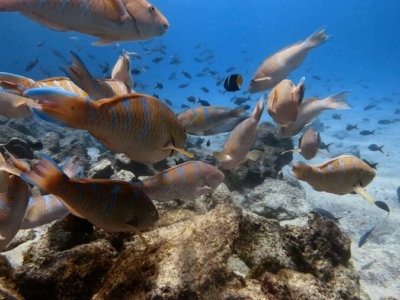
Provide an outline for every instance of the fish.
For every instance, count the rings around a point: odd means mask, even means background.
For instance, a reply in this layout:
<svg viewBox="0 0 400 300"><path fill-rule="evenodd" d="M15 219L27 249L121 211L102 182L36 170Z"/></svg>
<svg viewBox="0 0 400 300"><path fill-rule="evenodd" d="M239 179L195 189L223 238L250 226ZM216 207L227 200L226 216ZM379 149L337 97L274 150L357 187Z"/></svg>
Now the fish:
<svg viewBox="0 0 400 300"><path fill-rule="evenodd" d="M33 112L42 119L67 126L73 128L86 130L107 148L117 153L123 153L133 161L148 164L152 164L181 152L190 158L193 154L186 152L183 148L187 138L186 133L179 120L172 110L164 103L151 96L142 94L131 94L95 101L53 88L40 88L25 91L24 96L36 99L39 103L32 107Z"/></svg>
<svg viewBox="0 0 400 300"><path fill-rule="evenodd" d="M35 228L42 225L47 224L59 219L63 218L69 214L67 207L63 204L61 200L54 195L49 194L49 195L29 197L29 201L24 218L21 224L20 229L30 229ZM71 158L67 158L63 164L62 170L69 178L73 178L82 172L82 167L73 164Z"/></svg>
<svg viewBox="0 0 400 300"><path fill-rule="evenodd" d="M230 92L234 92L239 90L243 83L243 79L242 75L238 74L232 74L225 79L224 83L224 87L226 91Z"/></svg>
<svg viewBox="0 0 400 300"><path fill-rule="evenodd" d="M226 69L227 74L228 73L238 68L236 66L232 66Z"/></svg>
<svg viewBox="0 0 400 300"><path fill-rule="evenodd" d="M34 100L20 96L15 94L0 90L0 115L7 118L26 118L31 116L32 112L28 104L29 102L31 105L35 104Z"/></svg>
<svg viewBox="0 0 400 300"><path fill-rule="evenodd" d="M57 57L61 59L67 64L69 63L61 52L52 48L51 50L53 54Z"/></svg>
<svg viewBox="0 0 400 300"><path fill-rule="evenodd" d="M223 173L214 166L200 161L189 161L177 165L145 179L140 183L135 184L151 199L154 199L160 201L168 201L176 199L189 200L194 200L205 194L212 193L223 181L225 177Z"/></svg>
<svg viewBox="0 0 400 300"><path fill-rule="evenodd" d="M163 84L157 81L156 84L155 90L156 89L163 89Z"/></svg>
<svg viewBox="0 0 400 300"><path fill-rule="evenodd" d="M209 91L206 87L202 87L201 90L206 93L209 93Z"/></svg>
<svg viewBox="0 0 400 300"><path fill-rule="evenodd" d="M341 116L343 115L340 114L335 114L331 117L336 120L341 120Z"/></svg>
<svg viewBox="0 0 400 300"><path fill-rule="evenodd" d="M258 124L265 106L265 99L261 97L253 111L251 116L240 123L232 130L222 150L222 153L218 152L213 152L213 156L221 162L221 166L226 169L234 169L249 159L255 162L262 154L262 152L257 150L251 152L250 150L255 141Z"/></svg>
<svg viewBox="0 0 400 300"><path fill-rule="evenodd" d="M123 55L119 56L119 58L114 66L112 70L111 77L112 79L121 81L122 82L131 90L133 89L133 82L131 74L132 74L130 68L130 56L125 52L124 51Z"/></svg>
<svg viewBox="0 0 400 300"><path fill-rule="evenodd" d="M196 97L192 96L189 96L187 99L188 102L195 103L196 101Z"/></svg>
<svg viewBox="0 0 400 300"><path fill-rule="evenodd" d="M210 140L209 139L206 143L206 145L208 148L211 144Z"/></svg>
<svg viewBox="0 0 400 300"><path fill-rule="evenodd" d="M372 163L365 159L362 159L364 162L372 168L376 170L377 170L378 163Z"/></svg>
<svg viewBox="0 0 400 300"><path fill-rule="evenodd" d="M158 63L162 61L163 59L163 57L161 56L159 56L155 58L151 61L154 63Z"/></svg>
<svg viewBox="0 0 400 300"><path fill-rule="evenodd" d="M177 87L181 89L183 88L186 88L189 84L189 82L185 84L181 84Z"/></svg>
<svg viewBox="0 0 400 300"><path fill-rule="evenodd" d="M170 106L172 106L172 102L168 99L166 97L165 102Z"/></svg>
<svg viewBox="0 0 400 300"><path fill-rule="evenodd" d="M313 98L304 98L300 106L297 116L296 120L287 127L278 126L278 134L282 137L290 137L298 134L305 125L313 123L313 120L319 116L324 110L351 109L347 102L347 95L349 91L345 91L329 96L323 99Z"/></svg>
<svg viewBox="0 0 400 300"><path fill-rule="evenodd" d="M39 66L40 69L43 74L48 77L51 77L51 75L49 71L41 66Z"/></svg>
<svg viewBox="0 0 400 300"><path fill-rule="evenodd" d="M112 232L125 232L134 231L142 238L140 231L147 229L158 221L158 211L148 196L139 188L127 182L114 180L69 178L49 156L41 153L39 163L35 165L34 169L30 172L21 174L21 178L25 181L36 186L45 191L56 196L68 209L75 216L86 219L94 225L104 230Z"/></svg>
<svg viewBox="0 0 400 300"><path fill-rule="evenodd" d="M368 149L372 151L381 151L379 152L384 153L382 150L382 149L384 146L385 145L379 146L375 144L370 144L372 145L369 145Z"/></svg>
<svg viewBox="0 0 400 300"><path fill-rule="evenodd" d="M362 247L366 242L368 238L372 232L375 228L375 226L373 226L373 227L364 233L360 238L358 244L359 247Z"/></svg>
<svg viewBox="0 0 400 300"><path fill-rule="evenodd" d="M267 58L259 67L253 76L247 90L251 93L256 93L265 91L272 88L287 77L295 69L301 65L310 50L322 44L328 40L329 36L325 34L325 28L321 28L314 33L304 41L302 41L282 49Z"/></svg>
<svg viewBox="0 0 400 300"><path fill-rule="evenodd" d="M387 216L389 216L390 212L390 208L389 207L385 202L381 201L375 201L375 205L381 209L389 213L388 214Z"/></svg>
<svg viewBox="0 0 400 300"><path fill-rule="evenodd" d="M285 79L281 81L278 85L274 87L270 94L268 96L267 107L267 111L274 121L276 123L282 127L286 127L292 123L296 120L298 114L299 108L303 99L305 89L304 84L305 78L303 77L300 81L297 87L289 80Z"/></svg>
<svg viewBox="0 0 400 300"><path fill-rule="evenodd" d="M92 45L106 45L118 42L144 40L165 34L169 28L169 24L166 18L152 5L144 0L89 0L85 1L79 0L73 0L65 2L62 0L44 1L34 0L22 2L18 0L0 0L0 12L19 12L28 18L44 26L57 31L74 31L100 38ZM54 9L56 7L61 9Z"/></svg>
<svg viewBox="0 0 400 300"><path fill-rule="evenodd" d="M30 61L26 66L25 68L25 72L31 71L39 62L38 56L34 61ZM1 10L1 6L0 7L0 12ZM0 4L1 5L1 2Z"/></svg>
<svg viewBox="0 0 400 300"><path fill-rule="evenodd" d="M361 132L360 130L360 135L366 136L369 135L374 135L375 130L371 131L367 130L362 130Z"/></svg>
<svg viewBox="0 0 400 300"><path fill-rule="evenodd" d="M338 224L341 222L339 222L342 217L335 217L333 214L326 210L322 208L317 207L312 210L316 212L319 214L323 217L336 223Z"/></svg>
<svg viewBox="0 0 400 300"><path fill-rule="evenodd" d="M76 53L72 51L70 51L73 59L71 64L67 67L62 67L67 76L78 86L83 90L87 92L91 99L98 100L98 99L109 98L120 95L124 95L131 92L130 88L123 82L119 80L115 79L110 79L106 80L94 78L82 61Z"/></svg>
<svg viewBox="0 0 400 300"><path fill-rule="evenodd" d="M213 133L217 131L217 128L221 126L228 121L233 119L237 119L247 115L247 113L244 107L239 107L232 109L223 107L211 106L202 106L189 109L179 114L178 118L188 134L197 135L203 135L213 129ZM236 125L234 121L231 128L224 128L224 130L228 129L227 132L233 130ZM227 131L221 131L222 133Z"/></svg>
<svg viewBox="0 0 400 300"><path fill-rule="evenodd" d="M364 107L363 109L364 111L369 110L376 107L377 106L376 102L375 104L370 104Z"/></svg>
<svg viewBox="0 0 400 300"><path fill-rule="evenodd" d="M185 109L189 108L189 106L185 104L181 104L181 108Z"/></svg>
<svg viewBox="0 0 400 300"><path fill-rule="evenodd" d="M41 47L47 42L43 40L38 42L34 45L37 47Z"/></svg>
<svg viewBox="0 0 400 300"><path fill-rule="evenodd" d="M376 123L383 125L393 124L396 123L392 120L393 121L389 120L383 119L385 120L380 120Z"/></svg>
<svg viewBox="0 0 400 300"><path fill-rule="evenodd" d="M358 126L358 124L354 125L350 125L350 124L346 126L346 130L349 131L351 131L355 129L359 129Z"/></svg>
<svg viewBox="0 0 400 300"><path fill-rule="evenodd" d="M188 79L191 79L192 77L189 73L182 70L181 69L181 73Z"/></svg>
<svg viewBox="0 0 400 300"><path fill-rule="evenodd" d="M239 97L235 97L234 101L232 102L236 105L241 105L247 102L248 101L254 101L249 97L251 96L250 94L247 98Z"/></svg>
<svg viewBox="0 0 400 300"><path fill-rule="evenodd" d="M372 168L360 159L351 155L343 155L332 159L322 164L313 166L308 165L302 162L294 162L289 172L294 177L299 180L307 182L315 191L322 191L338 195L343 195L351 193L357 193L374 205L375 203L373 199L364 189L374 178L376 174Z"/></svg>
<svg viewBox="0 0 400 300"><path fill-rule="evenodd" d="M301 137L299 140L299 145L297 149L290 150L284 151L280 154L282 155L288 152L299 152L305 159L309 160L315 157L318 151L321 140L320 135L314 128L310 127L305 132Z"/></svg>
<svg viewBox="0 0 400 300"><path fill-rule="evenodd" d="M141 70L134 68L136 69L131 69L130 72L131 74L136 75L140 74L141 72Z"/></svg>
<svg viewBox="0 0 400 300"><path fill-rule="evenodd" d="M324 149L328 151L330 153L329 147L334 143L325 144L323 141L320 141L319 145L319 149L324 150Z"/></svg>
<svg viewBox="0 0 400 300"><path fill-rule="evenodd" d="M318 81L322 80L322 78L320 76L316 75L314 76L312 76L312 78Z"/></svg>

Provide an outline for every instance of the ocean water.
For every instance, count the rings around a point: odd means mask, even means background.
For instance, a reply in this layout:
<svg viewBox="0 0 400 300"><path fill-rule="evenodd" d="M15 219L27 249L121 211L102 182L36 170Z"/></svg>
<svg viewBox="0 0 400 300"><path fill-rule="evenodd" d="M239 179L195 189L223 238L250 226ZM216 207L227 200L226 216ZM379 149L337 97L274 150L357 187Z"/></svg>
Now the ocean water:
<svg viewBox="0 0 400 300"><path fill-rule="evenodd" d="M143 60L131 60L131 69L141 69L142 73L132 76L133 81L149 85L144 89L136 85L135 91L152 95L157 94L161 100L169 99L172 103L171 108L177 113L183 111L181 104L194 106L185 99L190 96L207 100L211 105L235 107L231 100L233 96L248 97L247 86L261 62L276 51L305 39L322 26L330 37L326 43L310 51L302 65L288 76L296 85L304 75L306 87L305 97L317 96L322 98L343 91L349 91L348 102L354 109L343 111L327 111L319 118L325 125L325 129L321 134L324 141L333 142L332 133L345 129L348 124L359 124L359 129L378 130L375 136L360 137L358 133L350 132L345 145L355 144L360 147L362 157L380 163L383 167L377 175L379 185L374 186L373 197L378 198L383 194L398 218L399 199L395 199L395 187L400 185L400 177L397 170L400 162L398 151L399 143L399 122L384 127L376 125L378 120L396 118L394 111L400 107L400 4L398 0L375 1L371 0L337 1L291 1L287 0L271 1L254 0L244 1L233 0L229 1L167 1L151 0L169 21L170 27L165 35L141 42L125 42L100 47L91 45L95 38L75 32L56 32L40 25L17 13L0 13L1 42L0 47L0 72L8 72L38 80L46 78L38 66L25 73L25 66L38 57L41 67L49 71L52 77L66 76L59 68L67 63L53 54L52 49L61 52L68 62L71 58L69 50L75 51L95 77L104 78L100 64L108 63L112 67L123 50L138 52ZM220 79L235 73L242 74L244 81L241 90L234 93L223 93L224 87L216 85L217 79L210 76L196 77L205 67L217 72ZM384 145L391 155L368 151L367 146L373 143ZM206 49L215 56L212 60L200 63L194 60ZM252 101L248 102L252 109L263 93L251 95ZM221 139L216 139L209 150L222 149ZM178 65L170 65L170 59L177 54L182 62ZM378 106L371 111L363 111L364 107L374 102ZM332 117L334 113L342 114L342 122L333 121ZM268 114L264 112L261 121L272 121ZM167 79L173 71L177 73L175 81ZM183 77L182 70L191 74L193 79ZM163 89L155 89L157 82L163 83ZM155 57L163 57L160 63L152 62ZM177 86L189 82L189 87L182 89ZM225 72L231 66L237 66L233 72ZM165 46L165 55L156 50ZM400 266L398 253L394 265ZM35 46L39 41L45 41L42 47ZM210 93L202 92L201 87L206 87ZM322 162L327 158L320 157L315 161ZM399 271L393 278L400 279ZM298 136L293 139L296 146ZM400 291L398 285L394 295ZM370 122L362 121L369 117ZM295 159L302 159L296 154Z"/></svg>

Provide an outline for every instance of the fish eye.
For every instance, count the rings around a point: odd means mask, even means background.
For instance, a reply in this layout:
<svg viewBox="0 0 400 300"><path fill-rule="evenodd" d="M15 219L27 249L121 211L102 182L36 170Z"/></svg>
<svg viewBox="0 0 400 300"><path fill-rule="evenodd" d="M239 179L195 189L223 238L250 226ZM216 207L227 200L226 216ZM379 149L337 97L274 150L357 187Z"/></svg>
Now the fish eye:
<svg viewBox="0 0 400 300"><path fill-rule="evenodd" d="M155 212L153 211L152 211L149 213L153 216L155 216Z"/></svg>
<svg viewBox="0 0 400 300"><path fill-rule="evenodd" d="M149 8L149 12L152 13L155 11L155 7L154 6L150 6Z"/></svg>

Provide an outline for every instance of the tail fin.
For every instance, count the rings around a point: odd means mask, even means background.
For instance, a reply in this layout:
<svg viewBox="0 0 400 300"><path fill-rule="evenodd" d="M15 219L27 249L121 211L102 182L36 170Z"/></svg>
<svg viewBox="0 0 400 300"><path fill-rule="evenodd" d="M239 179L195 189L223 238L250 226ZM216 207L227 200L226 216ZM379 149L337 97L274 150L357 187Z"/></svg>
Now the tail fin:
<svg viewBox="0 0 400 300"><path fill-rule="evenodd" d="M345 91L329 96L326 98L319 101L323 101L327 102L326 105L326 109L336 110L337 109L351 109L347 102L347 94L351 91Z"/></svg>
<svg viewBox="0 0 400 300"><path fill-rule="evenodd" d="M3 148L4 150L10 158L14 166L18 169L23 172L28 172L32 169L31 168L28 162L22 159L19 159L17 158L13 155L4 147Z"/></svg>
<svg viewBox="0 0 400 300"><path fill-rule="evenodd" d="M264 110L265 104L265 100L263 96L257 103L256 106L253 111L251 117L255 119L259 122L260 119Z"/></svg>
<svg viewBox="0 0 400 300"><path fill-rule="evenodd" d="M63 164L62 170L69 178L80 177L81 173L83 172L83 168L80 166L75 165L70 157L66 158Z"/></svg>
<svg viewBox="0 0 400 300"><path fill-rule="evenodd" d="M325 34L325 27L323 27L319 29L306 39L305 43L307 47L311 49L316 47L322 44L328 40L330 36Z"/></svg>
<svg viewBox="0 0 400 300"><path fill-rule="evenodd" d="M25 181L38 187L50 193L59 187L63 182L63 181L68 180L68 176L64 174L57 164L48 156L42 153L40 155L41 157L39 163L35 166L33 170L27 173L21 174L21 178Z"/></svg>
<svg viewBox="0 0 400 300"><path fill-rule="evenodd" d="M330 153L329 147L334 143L330 143L326 145L325 144L325 149Z"/></svg>
<svg viewBox="0 0 400 300"><path fill-rule="evenodd" d="M0 88L1 88L10 93L21 95L26 90L34 87L35 85L35 81L29 78L14 74L10 73L2 72L0 72Z"/></svg>
<svg viewBox="0 0 400 300"><path fill-rule="evenodd" d="M38 100L38 105L32 106L32 111L43 120L79 129L85 129L85 126L91 117L92 120L97 118L96 103L88 99L66 91L56 88L34 88L36 89L31 89L24 92L24 96Z"/></svg>
<svg viewBox="0 0 400 300"><path fill-rule="evenodd" d="M383 145L379 147L378 146L378 150L382 153L384 153L382 150L382 148L385 146Z"/></svg>

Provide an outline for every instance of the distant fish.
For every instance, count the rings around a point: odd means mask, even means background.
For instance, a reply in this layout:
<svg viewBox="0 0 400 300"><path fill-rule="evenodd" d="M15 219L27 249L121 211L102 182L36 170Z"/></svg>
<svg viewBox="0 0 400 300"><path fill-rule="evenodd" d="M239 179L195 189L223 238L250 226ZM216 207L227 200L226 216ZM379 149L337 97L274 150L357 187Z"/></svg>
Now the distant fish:
<svg viewBox="0 0 400 300"><path fill-rule="evenodd" d="M329 36L325 34L325 28L321 28L305 40L284 48L267 58L260 66L254 75L248 87L248 91L251 93L258 93L272 88L284 79L287 78L290 73L301 65L310 50L324 43L329 37Z"/></svg>
<svg viewBox="0 0 400 300"><path fill-rule="evenodd" d="M341 120L341 116L343 115L340 114L333 114L332 118L336 120Z"/></svg>
<svg viewBox="0 0 400 300"><path fill-rule="evenodd" d="M367 231L360 237L359 241L358 246L361 247L365 244L368 238L372 232L375 228L375 226L373 227Z"/></svg>
<svg viewBox="0 0 400 300"><path fill-rule="evenodd" d="M189 82L185 84L181 84L177 87L181 89L183 88L186 88L189 84Z"/></svg>
<svg viewBox="0 0 400 300"><path fill-rule="evenodd" d="M305 159L309 160L315 157L318 151L321 139L319 134L314 128L310 127L305 132L301 137L299 140L299 145L297 149L290 150L284 151L280 154L283 155L284 153L291 152L299 152Z"/></svg>
<svg viewBox="0 0 400 300"><path fill-rule="evenodd" d="M188 79L191 79L192 77L189 73L182 70L181 69L181 73Z"/></svg>
<svg viewBox="0 0 400 300"><path fill-rule="evenodd" d="M233 169L240 165L249 159L255 161L262 155L262 151L253 151L249 152L255 141L258 125L265 106L263 97L258 102L251 116L237 125L231 132L223 148L222 153L217 152L213 152L213 156L219 160L223 168L228 169Z"/></svg>
<svg viewBox="0 0 400 300"><path fill-rule="evenodd" d="M382 149L384 146L385 145L379 146L375 144L370 144L372 145L369 145L368 149L372 151L381 151L379 152L384 153L382 150Z"/></svg>
<svg viewBox="0 0 400 300"><path fill-rule="evenodd" d="M243 77L239 74L232 74L225 79L224 83L224 87L226 91L231 92L238 91L243 83Z"/></svg>
<svg viewBox="0 0 400 300"><path fill-rule="evenodd" d="M393 124L396 123L392 120L393 121L385 119L384 120L380 120L376 123L383 125Z"/></svg>
<svg viewBox="0 0 400 300"><path fill-rule="evenodd" d="M302 102L304 94L304 82L305 78L303 77L300 81L296 87L290 80L283 79L278 85L276 85L268 96L267 106L267 110L270 116L271 116L275 123L283 127L287 127L296 120L299 110L299 108Z"/></svg>
<svg viewBox="0 0 400 300"><path fill-rule="evenodd" d="M196 97L192 96L190 96L187 98L187 102L188 101L192 103L195 103L196 101Z"/></svg>
<svg viewBox="0 0 400 300"><path fill-rule="evenodd" d="M233 103L236 105L241 105L249 101L254 101L249 97L251 96L250 94L247 98L239 97L235 97Z"/></svg>
<svg viewBox="0 0 400 300"><path fill-rule="evenodd" d="M354 125L347 125L346 129L347 131L351 131L355 129L359 129L358 126L358 124Z"/></svg>
<svg viewBox="0 0 400 300"><path fill-rule="evenodd" d="M232 66L228 68L227 68L225 72L227 72L227 73L231 72L236 69L238 68L236 66Z"/></svg>
<svg viewBox="0 0 400 300"><path fill-rule="evenodd" d="M118 232L134 231L140 235L140 231L148 228L153 225L158 219L158 213L156 208L150 199L142 190L131 184L124 181L119 181L99 179L81 179L69 178L62 172L54 161L46 155L42 154L40 160L33 170L27 173L21 174L22 179L58 197L73 215L86 219L93 224L107 231Z"/></svg>
<svg viewBox="0 0 400 300"><path fill-rule="evenodd" d="M334 143L325 144L323 141L320 141L319 145L319 149L324 150L326 150L330 153L329 147Z"/></svg>
<svg viewBox="0 0 400 300"><path fill-rule="evenodd" d="M209 89L205 87L202 87L201 90L206 93L209 93Z"/></svg>
<svg viewBox="0 0 400 300"><path fill-rule="evenodd" d="M362 130L361 132L360 130L360 135L366 136L370 135L374 135L375 130L371 131L367 130Z"/></svg>
<svg viewBox="0 0 400 300"><path fill-rule="evenodd" d="M367 160L365 159L361 159L372 168L376 170L377 170L378 163L371 163Z"/></svg>
<svg viewBox="0 0 400 300"><path fill-rule="evenodd" d="M39 62L38 56L34 61L30 61L26 66L25 68L25 72L27 72L33 69ZM1 2L0 4L1 6Z"/></svg>
<svg viewBox="0 0 400 300"><path fill-rule="evenodd" d="M153 176L147 178L140 183L134 184L141 188L149 197L149 198L161 201L167 201L175 199L189 200L193 200L205 194L213 192L223 181L225 177L223 173L214 166L200 161L192 161L188 162L185 162L163 171Z"/></svg>
<svg viewBox="0 0 400 300"><path fill-rule="evenodd" d="M385 202L381 201L375 201L375 205L381 209L389 213L388 214L387 216L389 216L390 212L390 208L389 207Z"/></svg>
<svg viewBox="0 0 400 300"><path fill-rule="evenodd" d="M42 47L46 42L47 41L43 40L38 42L34 45L37 47Z"/></svg>
<svg viewBox="0 0 400 300"><path fill-rule="evenodd" d="M322 208L317 207L312 210L316 212L319 214L323 217L334 222L339 224L339 220L343 217L335 217L333 214L326 210Z"/></svg>
<svg viewBox="0 0 400 300"><path fill-rule="evenodd" d="M152 164L180 152L190 157L194 155L182 150L187 138L184 129L174 112L165 104L150 96L141 94L129 94L112 98L95 101L56 89L41 88L25 91L24 96L30 97L37 100L38 104L32 108L36 115L45 120L65 125L74 128L86 130L103 143L105 147L117 153L123 153L136 162Z"/></svg>
<svg viewBox="0 0 400 300"><path fill-rule="evenodd" d="M152 62L157 64L158 63L162 61L163 59L163 57L161 56L157 56L159 57L155 57L152 61Z"/></svg>
<svg viewBox="0 0 400 300"><path fill-rule="evenodd" d="M377 106L376 102L375 104L372 104L365 106L363 110L365 110L363 111L369 110L376 107Z"/></svg>
<svg viewBox="0 0 400 300"><path fill-rule="evenodd" d="M315 75L316 76L312 76L312 78L318 81L319 81L323 79L319 76Z"/></svg>
<svg viewBox="0 0 400 300"><path fill-rule="evenodd" d="M199 98L199 100L197 102L201 104L203 106L211 106L211 104L207 101Z"/></svg>
<svg viewBox="0 0 400 300"><path fill-rule="evenodd" d="M206 143L206 146L209 147L210 147L211 143L209 139Z"/></svg>
<svg viewBox="0 0 400 300"><path fill-rule="evenodd" d="M163 84L157 81L156 84L155 90L156 89L163 89Z"/></svg>

